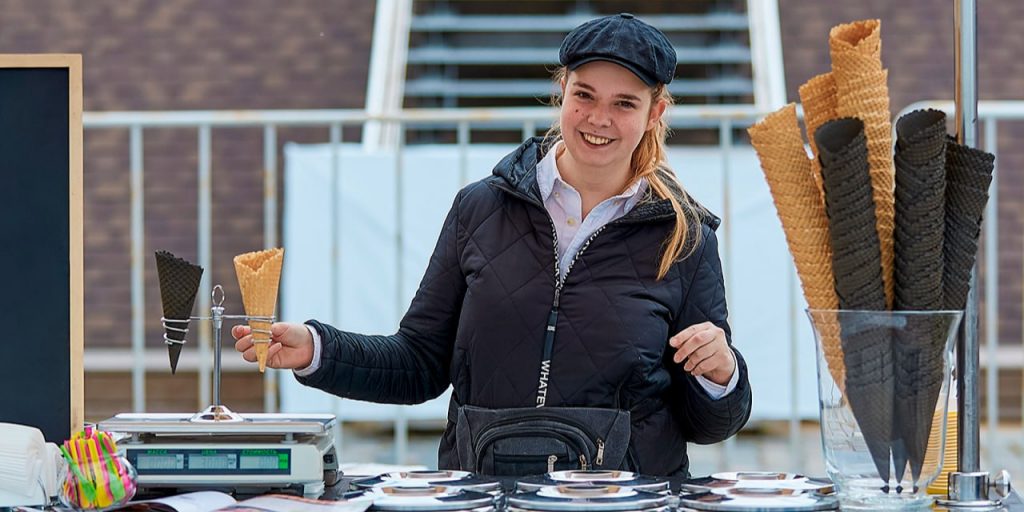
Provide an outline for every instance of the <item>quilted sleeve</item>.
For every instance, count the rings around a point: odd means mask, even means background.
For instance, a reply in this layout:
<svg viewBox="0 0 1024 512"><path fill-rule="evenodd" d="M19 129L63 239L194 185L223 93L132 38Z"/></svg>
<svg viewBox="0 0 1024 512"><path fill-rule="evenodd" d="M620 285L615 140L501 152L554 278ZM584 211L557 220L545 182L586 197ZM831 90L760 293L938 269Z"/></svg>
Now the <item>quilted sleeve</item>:
<svg viewBox="0 0 1024 512"><path fill-rule="evenodd" d="M381 403L414 404L438 397L450 384L449 365L466 284L459 262L460 237L459 210L465 189L457 197L445 220L435 248L419 287L396 333L388 336L374 336L346 332L313 320L306 322L318 331L323 343L321 367L309 376L296 378L302 383L342 397Z"/></svg>
<svg viewBox="0 0 1024 512"><path fill-rule="evenodd" d="M733 347L739 373L737 386L730 394L718 400L711 399L696 380L670 359L674 352L666 350L665 363L672 377L670 401L673 407L673 412L682 429L687 440L695 443L706 444L722 441L738 432L750 417L751 395L746 364L741 354ZM696 265L681 262L680 278L684 287L684 300L672 331L672 335L691 325L709 321L723 329L731 346L731 330L727 320L728 315L723 276L719 255L717 237L712 229L704 226L702 245L692 257L698 257Z"/></svg>

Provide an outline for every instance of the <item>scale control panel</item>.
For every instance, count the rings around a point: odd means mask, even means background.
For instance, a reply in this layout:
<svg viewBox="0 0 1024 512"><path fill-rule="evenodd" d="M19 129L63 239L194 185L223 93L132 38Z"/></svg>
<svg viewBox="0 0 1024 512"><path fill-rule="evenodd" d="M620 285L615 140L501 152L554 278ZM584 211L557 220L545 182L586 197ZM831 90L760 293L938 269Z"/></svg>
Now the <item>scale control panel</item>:
<svg viewBox="0 0 1024 512"><path fill-rule="evenodd" d="M248 449L227 448L128 448L125 456L135 468L140 476L155 475L290 475L292 467L292 450L287 448Z"/></svg>

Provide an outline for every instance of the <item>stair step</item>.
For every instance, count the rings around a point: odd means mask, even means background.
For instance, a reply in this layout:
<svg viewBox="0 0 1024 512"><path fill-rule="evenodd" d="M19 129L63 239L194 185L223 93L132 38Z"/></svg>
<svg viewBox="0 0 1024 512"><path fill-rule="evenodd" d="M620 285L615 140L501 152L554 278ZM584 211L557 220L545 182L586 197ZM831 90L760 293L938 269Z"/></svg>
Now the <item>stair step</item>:
<svg viewBox="0 0 1024 512"><path fill-rule="evenodd" d="M551 95L555 90L553 82L547 79L469 80L462 80L433 77L422 77L408 80L405 85L405 97L442 97L446 96L471 98L511 98L544 97ZM736 77L734 78L688 79L675 79L669 86L670 92L676 97L697 96L743 96L753 94L753 84L749 78Z"/></svg>
<svg viewBox="0 0 1024 512"><path fill-rule="evenodd" d="M500 65L514 65L557 64L558 47L532 48L501 48L495 47L457 48L436 45L413 48L409 50L407 62L411 64ZM708 47L676 47L678 64L741 63L749 63L751 59L750 48L738 45L720 45Z"/></svg>
<svg viewBox="0 0 1024 512"><path fill-rule="evenodd" d="M411 32L567 32L584 22L594 18L594 14L544 15L461 15L444 13L418 15L411 20ZM746 13L709 13L696 15L643 15L643 20L665 32L684 31L746 31L750 27Z"/></svg>

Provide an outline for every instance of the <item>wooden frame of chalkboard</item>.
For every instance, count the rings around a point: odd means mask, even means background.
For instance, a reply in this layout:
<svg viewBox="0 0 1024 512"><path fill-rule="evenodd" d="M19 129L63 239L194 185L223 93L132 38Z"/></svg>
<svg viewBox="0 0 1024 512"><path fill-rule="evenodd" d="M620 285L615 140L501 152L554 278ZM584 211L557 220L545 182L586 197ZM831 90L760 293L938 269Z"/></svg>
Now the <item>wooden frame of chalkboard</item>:
<svg viewBox="0 0 1024 512"><path fill-rule="evenodd" d="M6 283L0 298L0 325L4 326L3 355L0 362L0 420L39 427L48 441L59 442L82 428L84 422L83 325L83 191L82 56L71 54L0 55L0 176L8 189L0 206L0 229L5 241L0 246L0 278Z"/></svg>

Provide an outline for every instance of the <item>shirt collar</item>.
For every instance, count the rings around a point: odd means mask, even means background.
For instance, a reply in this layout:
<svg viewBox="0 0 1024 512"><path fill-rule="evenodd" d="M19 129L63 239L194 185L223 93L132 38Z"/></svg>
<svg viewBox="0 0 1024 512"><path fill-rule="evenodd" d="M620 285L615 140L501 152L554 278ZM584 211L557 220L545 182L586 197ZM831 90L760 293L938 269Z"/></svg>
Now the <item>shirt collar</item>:
<svg viewBox="0 0 1024 512"><path fill-rule="evenodd" d="M536 177L542 201L546 202L554 190L555 184L559 183L568 188L573 188L561 178L557 165L556 157L563 143L560 139L554 144L537 165ZM613 198L628 200L627 209L632 208L642 197L648 187L647 178L641 178L632 183L626 190Z"/></svg>

